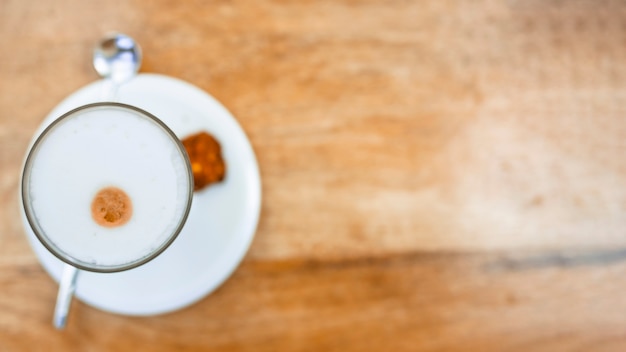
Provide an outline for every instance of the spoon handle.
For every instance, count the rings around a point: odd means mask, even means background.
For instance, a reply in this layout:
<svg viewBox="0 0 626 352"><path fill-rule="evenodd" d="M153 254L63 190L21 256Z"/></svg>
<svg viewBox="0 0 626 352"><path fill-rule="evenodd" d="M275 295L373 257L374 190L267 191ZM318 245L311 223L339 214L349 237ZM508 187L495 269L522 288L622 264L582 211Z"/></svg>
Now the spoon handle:
<svg viewBox="0 0 626 352"><path fill-rule="evenodd" d="M65 263L64 266L57 298L54 314L53 323L56 328L60 330L65 328L70 307L76 284L76 280L79 270L75 267Z"/></svg>
<svg viewBox="0 0 626 352"><path fill-rule="evenodd" d="M107 102L117 102L117 95L120 84L115 82L111 79L107 79L105 78L102 82L100 101Z"/></svg>

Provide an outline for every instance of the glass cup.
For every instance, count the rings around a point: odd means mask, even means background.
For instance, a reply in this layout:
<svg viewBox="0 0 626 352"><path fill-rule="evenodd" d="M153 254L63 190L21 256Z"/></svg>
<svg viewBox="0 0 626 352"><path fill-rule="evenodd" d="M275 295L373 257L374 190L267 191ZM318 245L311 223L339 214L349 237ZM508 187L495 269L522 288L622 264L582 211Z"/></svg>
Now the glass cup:
<svg viewBox="0 0 626 352"><path fill-rule="evenodd" d="M45 248L75 271L63 276L59 296L68 295L67 310L77 269L106 273L128 270L149 262L165 250L177 237L184 225L190 210L193 193L193 176L187 154L180 140L162 121L144 110L125 104L105 102L86 105L67 112L49 125L35 141L28 154L23 171L21 196L26 217L35 235ZM66 287L69 292L62 293L67 275L72 287Z"/></svg>

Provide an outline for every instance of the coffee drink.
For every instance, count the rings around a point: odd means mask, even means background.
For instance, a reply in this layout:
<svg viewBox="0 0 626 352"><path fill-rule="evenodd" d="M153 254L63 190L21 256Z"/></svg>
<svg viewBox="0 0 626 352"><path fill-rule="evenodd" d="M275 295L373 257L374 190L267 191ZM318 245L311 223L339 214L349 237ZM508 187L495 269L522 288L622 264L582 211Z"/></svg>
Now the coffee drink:
<svg viewBox="0 0 626 352"><path fill-rule="evenodd" d="M87 270L104 271L117 271L147 261L164 249L180 231L188 213L193 189L188 160L183 148L172 132L156 118L138 109L121 104L101 103L82 107L66 114L51 124L36 141L27 159L22 186L22 195L27 216L36 235L48 249L60 258Z"/></svg>

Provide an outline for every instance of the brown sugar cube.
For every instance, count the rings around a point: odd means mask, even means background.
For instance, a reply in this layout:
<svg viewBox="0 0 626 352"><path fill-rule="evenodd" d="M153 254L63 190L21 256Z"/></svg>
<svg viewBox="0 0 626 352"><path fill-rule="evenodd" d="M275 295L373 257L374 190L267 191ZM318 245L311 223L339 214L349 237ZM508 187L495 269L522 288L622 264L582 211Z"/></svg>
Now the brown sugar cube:
<svg viewBox="0 0 626 352"><path fill-rule="evenodd" d="M221 147L218 141L212 136L205 132L201 132L187 137L182 140L183 145L188 153L194 178L194 191L198 191L213 183L219 182L223 180L225 176L226 168L224 161L221 154Z"/></svg>

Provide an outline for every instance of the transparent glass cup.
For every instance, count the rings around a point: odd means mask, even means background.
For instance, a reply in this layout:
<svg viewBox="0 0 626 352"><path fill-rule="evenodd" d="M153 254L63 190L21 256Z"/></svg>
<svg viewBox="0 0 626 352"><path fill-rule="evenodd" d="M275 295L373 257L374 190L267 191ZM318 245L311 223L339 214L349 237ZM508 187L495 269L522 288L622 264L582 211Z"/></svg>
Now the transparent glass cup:
<svg viewBox="0 0 626 352"><path fill-rule="evenodd" d="M56 308L68 310L77 269L103 273L112 273L132 269L151 261L164 251L176 238L183 228L190 210L193 193L193 176L187 154L180 140L161 120L144 110L125 104L105 102L86 105L67 112L49 125L34 142L27 156L22 176L21 195L27 220L37 238L48 251L67 264L62 280L58 300L67 299L67 307ZM109 197L105 206L95 210L106 213L103 219L109 219L109 215L127 211L129 220L123 224L98 223L94 215L94 200L101 190L110 188L121 190L129 198ZM66 321L57 323L55 315L55 326L62 327Z"/></svg>

